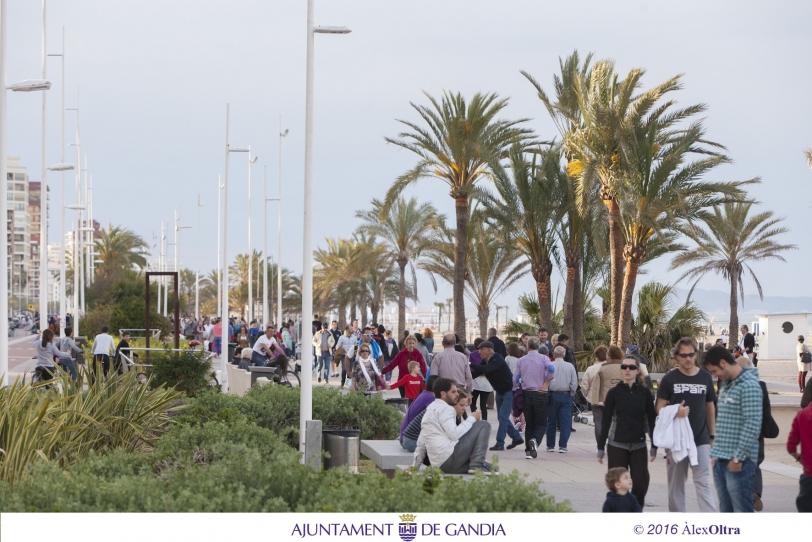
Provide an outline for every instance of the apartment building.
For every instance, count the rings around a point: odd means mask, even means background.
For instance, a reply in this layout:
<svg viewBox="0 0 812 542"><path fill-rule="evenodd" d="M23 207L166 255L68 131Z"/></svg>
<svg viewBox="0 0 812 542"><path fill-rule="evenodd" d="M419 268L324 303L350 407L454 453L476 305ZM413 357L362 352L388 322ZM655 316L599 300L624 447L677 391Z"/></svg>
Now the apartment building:
<svg viewBox="0 0 812 542"><path fill-rule="evenodd" d="M29 180L26 168L20 166L20 157L7 157L7 188L8 206L7 210L9 227L8 252L10 265L9 270L10 295L12 300L12 306L19 310L25 310L27 303L35 303L31 298L29 282L31 275L31 225L29 209Z"/></svg>

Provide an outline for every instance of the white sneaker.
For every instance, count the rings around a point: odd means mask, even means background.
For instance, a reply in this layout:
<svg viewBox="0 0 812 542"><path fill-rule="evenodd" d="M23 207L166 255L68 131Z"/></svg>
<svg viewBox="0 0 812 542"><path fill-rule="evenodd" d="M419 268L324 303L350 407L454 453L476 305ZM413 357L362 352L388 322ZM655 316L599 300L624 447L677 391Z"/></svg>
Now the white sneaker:
<svg viewBox="0 0 812 542"><path fill-rule="evenodd" d="M534 459L534 458L528 451L526 454L526 459Z"/></svg>

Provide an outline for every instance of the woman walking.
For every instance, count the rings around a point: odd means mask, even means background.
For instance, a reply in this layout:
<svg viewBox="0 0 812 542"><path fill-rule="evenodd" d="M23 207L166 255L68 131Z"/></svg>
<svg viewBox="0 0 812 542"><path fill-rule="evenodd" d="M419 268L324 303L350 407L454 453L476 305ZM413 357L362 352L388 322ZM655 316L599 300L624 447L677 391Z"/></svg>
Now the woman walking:
<svg viewBox="0 0 812 542"><path fill-rule="evenodd" d="M408 364L411 361L417 361L420 365L420 373L424 378L429 370L423 357L416 347L417 343L416 336L410 335L404 340L404 349L400 350L395 356L390 363L385 366L380 372L384 374L391 372L394 368L398 368L398 379L408 374ZM405 398L405 388L399 388L401 398Z"/></svg>
<svg viewBox="0 0 812 542"><path fill-rule="evenodd" d="M433 336L433 331L427 327L423 329L422 335L423 341L426 348L429 353L430 358L433 354L435 342ZM430 366L430 359L426 361Z"/></svg>
<svg viewBox="0 0 812 542"><path fill-rule="evenodd" d="M801 394L805 391L805 385L807 374L810 370L812 365L812 351L808 345L804 344L804 335L798 335L798 343L796 346L796 350L798 357L797 361L798 365L798 382Z"/></svg>
<svg viewBox="0 0 812 542"><path fill-rule="evenodd" d="M358 355L352 373L352 391L369 392L373 392L377 390L377 378L381 376L376 362L371 356L371 347L367 344L362 343L358 350Z"/></svg>
<svg viewBox="0 0 812 542"><path fill-rule="evenodd" d="M608 468L622 467L629 469L633 482L632 492L642 508L645 503L645 498L649 484L649 474L646 457L646 432L652 437L655 423L656 414L651 395L640 372L637 357L627 355L621 361L620 367L622 380L607 393L604 406L604 415L598 445L598 463L603 463L604 451L608 442ZM657 450L652 441L649 461L654 461Z"/></svg>
<svg viewBox="0 0 812 542"><path fill-rule="evenodd" d="M493 392L493 388L485 375L481 375L473 379L473 392L471 402L471 412L477 411L476 403L479 397L482 420L487 420L487 403L491 392ZM469 363L482 365L482 360L478 348L485 339L479 338L474 339L474 350L469 355Z"/></svg>

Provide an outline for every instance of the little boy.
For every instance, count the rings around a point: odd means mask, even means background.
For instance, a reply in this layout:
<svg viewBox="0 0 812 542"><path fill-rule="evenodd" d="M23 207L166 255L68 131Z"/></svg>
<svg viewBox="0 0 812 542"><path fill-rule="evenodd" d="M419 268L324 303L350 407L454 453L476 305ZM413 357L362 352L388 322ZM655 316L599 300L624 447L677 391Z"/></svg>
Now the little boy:
<svg viewBox="0 0 812 542"><path fill-rule="evenodd" d="M420 372L420 364L415 361L410 361L407 366L409 373L401 378L393 384L386 386L390 389L404 386L405 390L405 397L409 400L409 404L416 399L421 392L426 389L425 382L421 373Z"/></svg>
<svg viewBox="0 0 812 542"><path fill-rule="evenodd" d="M605 479L606 485L610 491L607 494L607 498L603 506L602 512L643 512L636 498L630 491L633 485L631 477L627 469L620 467L616 467L608 470Z"/></svg>
<svg viewBox="0 0 812 542"><path fill-rule="evenodd" d="M796 500L796 505L798 512L812 512L812 403L797 413L792 424L787 443L787 451L802 464L803 472L800 478L800 490ZM801 446L801 452L796 451L799 442Z"/></svg>

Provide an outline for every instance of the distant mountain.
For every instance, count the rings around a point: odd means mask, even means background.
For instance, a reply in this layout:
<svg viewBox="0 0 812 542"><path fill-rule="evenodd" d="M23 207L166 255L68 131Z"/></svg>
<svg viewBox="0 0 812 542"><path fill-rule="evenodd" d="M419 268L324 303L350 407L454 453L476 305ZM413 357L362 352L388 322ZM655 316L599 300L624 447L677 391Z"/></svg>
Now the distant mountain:
<svg viewBox="0 0 812 542"><path fill-rule="evenodd" d="M772 313L812 313L812 297L799 296L795 297L767 296L762 300L756 295L745 295L744 303L739 303L738 311L739 321L744 322L752 321L757 314ZM729 303L729 293L715 290L705 290L696 288L691 296L692 300L711 318L718 322L727 322L730 314ZM689 290L677 288L675 292L680 302L685 302Z"/></svg>

